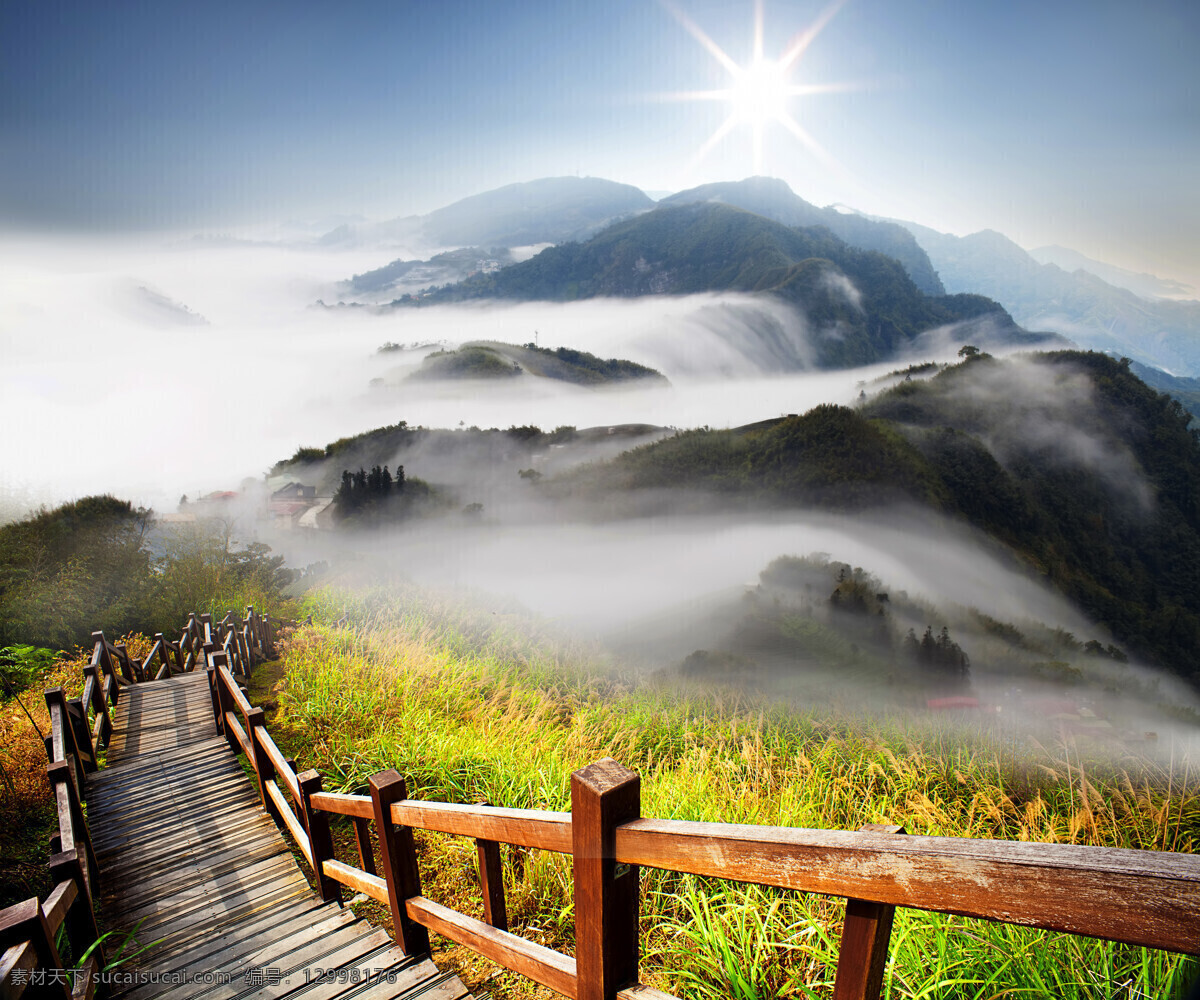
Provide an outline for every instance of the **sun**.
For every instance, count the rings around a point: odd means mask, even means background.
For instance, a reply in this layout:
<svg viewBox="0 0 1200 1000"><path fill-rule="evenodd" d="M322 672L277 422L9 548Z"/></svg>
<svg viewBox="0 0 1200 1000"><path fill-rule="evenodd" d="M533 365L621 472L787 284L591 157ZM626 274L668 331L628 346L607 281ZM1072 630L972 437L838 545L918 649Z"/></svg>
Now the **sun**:
<svg viewBox="0 0 1200 1000"><path fill-rule="evenodd" d="M734 112L740 123L758 127L787 118L787 100L789 96L789 87L787 77L778 63L764 59L756 59L751 65L738 71L730 88L730 97Z"/></svg>
<svg viewBox="0 0 1200 1000"><path fill-rule="evenodd" d="M748 128L751 134L755 173L761 173L763 164L763 136L768 128L778 126L791 133L825 164L840 171L840 167L828 153L794 117L790 109L791 99L857 88L847 84L794 84L791 77L807 49L846 1L837 0L822 13L812 25L795 36L778 59L766 59L763 49L763 0L756 0L754 11L754 47L752 59L745 67L739 65L681 10L668 0L660 0L670 13L717 61L730 75L729 85L724 89L664 94L670 100L697 100L726 102L730 108L730 114L702 146L693 159L694 166L739 126Z"/></svg>

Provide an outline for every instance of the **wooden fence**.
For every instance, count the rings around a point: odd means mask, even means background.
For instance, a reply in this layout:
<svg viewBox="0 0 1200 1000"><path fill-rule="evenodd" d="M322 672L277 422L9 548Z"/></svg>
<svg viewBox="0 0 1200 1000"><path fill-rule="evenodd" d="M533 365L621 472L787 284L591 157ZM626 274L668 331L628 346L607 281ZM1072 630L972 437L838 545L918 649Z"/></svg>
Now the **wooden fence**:
<svg viewBox="0 0 1200 1000"><path fill-rule="evenodd" d="M110 643L101 632L92 633L93 651L90 663L83 668L84 682L82 697L68 700L60 687L44 692L50 718L50 735L46 738L47 772L57 808L57 831L51 836L49 868L55 887L43 903L33 898L0 911L0 999L13 1000L29 988L35 995L88 1000L96 994L95 973L105 967L104 945L94 919L99 874L85 812L87 774L97 771L113 730L112 711L117 705L123 688L138 683L202 669L218 657L246 677L255 663L272 656L278 629L290 623L259 614L251 606L243 620L230 613L217 623L208 615L191 614L177 641L158 634L149 653L142 659L131 657L124 643ZM58 946L62 929L74 964L91 951L71 983L62 971L70 966ZM30 974L40 972L37 983Z"/></svg>
<svg viewBox="0 0 1200 1000"><path fill-rule="evenodd" d="M390 907L397 942L411 954L429 951L429 929L470 948L494 962L576 1000L663 1000L663 993L638 984L639 867L647 867L848 898L834 990L836 1000L875 1000L880 994L895 907L906 906L1176 951L1200 954L1200 859L1190 855L1108 848L908 835L897 826L868 825L857 831L832 831L641 818L639 775L608 758L571 775L571 813L409 800L403 777L393 769L369 778L369 795L329 794L315 769L295 774L263 725L262 710L250 707L219 654L212 669L216 719L234 751L244 753L256 772L263 804L296 841L325 900L341 899L337 882ZM576 950L573 958L508 932L499 844L559 852L573 857ZM423 897L413 828L472 838L476 842L484 920L468 916ZM358 851L355 865L335 857L329 817L346 816L354 823ZM383 872L376 871L371 830L378 842Z"/></svg>
<svg viewBox="0 0 1200 1000"><path fill-rule="evenodd" d="M640 816L640 777L610 758L596 762L571 775L571 813L411 800L402 776L393 769L370 777L368 795L326 793L315 769L298 773L267 732L262 709L251 706L236 680L272 648L271 627L251 610L245 621L214 624L193 616L178 643L157 637L154 651L140 664L99 637L82 705L47 696L55 726L50 769L59 803L60 837L75 850L56 854L51 867L62 880L41 911L43 926L19 961L47 960L40 948L53 921L70 906L71 884L83 899L91 862L78 806L75 771L95 764L95 744L81 738L80 709L100 691L93 731L101 738L110 705L126 673L143 678L156 653L162 664L156 674L206 664L217 731L252 764L263 805L300 848L323 899L341 901L342 885L390 907L397 942L409 955L428 952L430 929L574 1000L667 1000L667 995L638 984L639 868L648 867L847 898L834 993L836 1000L875 1000L880 994L895 907L911 907L1194 954L1200 953L1200 860L1193 855L1120 849L907 835L900 827L871 825L852 832L650 819ZM508 930L499 844L572 855L576 946L573 958L523 938ZM412 830L421 828L475 840L485 919L473 918L424 897ZM347 816L356 830L357 864L337 859L330 830L332 816ZM80 942L94 940L94 924L80 920ZM374 863L377 841L382 871Z"/></svg>

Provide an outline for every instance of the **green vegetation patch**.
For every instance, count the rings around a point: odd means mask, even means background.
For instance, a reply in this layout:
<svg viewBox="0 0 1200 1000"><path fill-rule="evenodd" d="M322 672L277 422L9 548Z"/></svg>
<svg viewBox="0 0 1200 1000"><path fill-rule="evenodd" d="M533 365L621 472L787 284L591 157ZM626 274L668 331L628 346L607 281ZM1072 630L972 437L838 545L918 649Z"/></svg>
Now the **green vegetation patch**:
<svg viewBox="0 0 1200 1000"><path fill-rule="evenodd" d="M504 379L516 377L522 374L521 367L493 348L476 345L466 345L456 350L434 352L424 359L419 369L408 377L415 379Z"/></svg>

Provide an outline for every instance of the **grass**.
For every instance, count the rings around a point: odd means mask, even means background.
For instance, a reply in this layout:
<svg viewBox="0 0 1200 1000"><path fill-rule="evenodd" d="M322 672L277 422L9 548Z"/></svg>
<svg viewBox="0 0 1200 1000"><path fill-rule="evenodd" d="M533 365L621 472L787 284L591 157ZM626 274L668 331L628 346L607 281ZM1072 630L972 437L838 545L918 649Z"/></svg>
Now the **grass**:
<svg viewBox="0 0 1200 1000"><path fill-rule="evenodd" d="M593 650L562 641L517 614L475 609L403 586L355 592L327 590L310 597L308 610L329 621L349 609L353 628L301 630L285 646L273 734L301 763L321 770L329 788L362 792L368 775L393 766L406 776L412 797L556 810L569 808L569 774L589 762L609 755L641 773L644 816L851 830L867 822L901 822L910 832L1194 852L1200 830L1200 795L1187 760L1169 768L1130 753L1119 757L1079 741L1044 747L909 716L886 718L800 711L730 691L706 690L622 674ZM643 980L682 997L826 997L833 990L842 901L648 870L643 873ZM1198 967L1184 956L903 909L897 915L885 985L888 998L1111 997L1181 996ZM569 858L507 848L505 874L510 925L527 937L569 953L574 945ZM482 915L471 843L427 832L419 837L425 894L465 912ZM550 995L458 949L442 951L474 989L484 983L494 998Z"/></svg>
<svg viewBox="0 0 1200 1000"><path fill-rule="evenodd" d="M83 687L82 668L90 662L91 648L44 658L41 669L22 677L12 693L0 686L4 696L0 704L0 780L3 784L0 799L0 909L36 895L43 899L53 887L49 876L49 837L57 831L57 814L46 774L47 758L43 739L52 729L43 691L53 687L62 687L68 699L80 697ZM130 656L145 657L154 641L144 635L132 634L114 640L126 643Z"/></svg>

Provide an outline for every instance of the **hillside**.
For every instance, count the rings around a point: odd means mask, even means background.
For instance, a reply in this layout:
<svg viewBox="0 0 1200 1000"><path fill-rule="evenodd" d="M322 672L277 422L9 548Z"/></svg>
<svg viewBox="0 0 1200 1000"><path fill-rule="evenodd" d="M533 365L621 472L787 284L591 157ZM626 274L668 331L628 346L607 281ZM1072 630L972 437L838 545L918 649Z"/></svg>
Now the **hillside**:
<svg viewBox="0 0 1200 1000"><path fill-rule="evenodd" d="M628 452L605 466L588 467L547 486L563 495L621 494L634 498L640 491L704 491L726 505L866 510L903 500L954 516L978 528L1007 548L1029 571L1048 580L1134 652L1200 684L1200 432L1187 428L1190 417L1178 402L1147 387L1124 364L1098 353L1060 352L1007 361L978 356L926 380L903 382L854 410L825 404L803 414L728 431L694 430Z"/></svg>
<svg viewBox="0 0 1200 1000"><path fill-rule="evenodd" d="M767 177L751 177L739 182L726 182L707 184L663 198L658 205L665 206L710 202L738 207L790 227L806 227L823 226L849 245L860 249L877 251L898 260L919 289L929 295L944 295L946 291L928 256L911 234L901 225L827 207L819 208L796 195L784 181Z"/></svg>
<svg viewBox="0 0 1200 1000"><path fill-rule="evenodd" d="M823 367L850 367L892 357L925 331L968 320L977 321L962 337L984 340L986 327L999 343L1032 342L1039 338L1021 331L997 303L977 295L929 296L921 293L898 262L879 253L854 249L824 228L795 229L731 206L708 203L659 208L610 227L584 243L552 246L531 259L490 274L480 274L424 297L424 304L492 298L503 299L569 301L604 296L627 297L721 291L773 294L803 309L814 332L816 362Z"/></svg>
<svg viewBox="0 0 1200 1000"><path fill-rule="evenodd" d="M454 350L434 352L426 357L419 368L408 377L419 379L504 379L526 375L580 385L595 386L635 383L668 385L665 376L653 369L624 359L602 359L588 352L562 347L556 349L542 348L531 343L521 346L488 341L466 343Z"/></svg>
<svg viewBox="0 0 1200 1000"><path fill-rule="evenodd" d="M465 198L423 216L411 216L368 225L344 225L326 234L320 241L327 246L396 242L437 247L513 247L585 238L609 223L653 207L651 199L635 187L598 178L558 177L513 184Z"/></svg>

